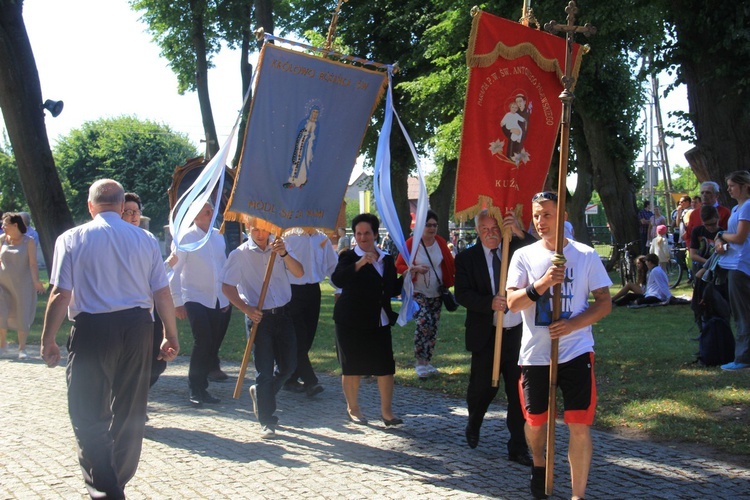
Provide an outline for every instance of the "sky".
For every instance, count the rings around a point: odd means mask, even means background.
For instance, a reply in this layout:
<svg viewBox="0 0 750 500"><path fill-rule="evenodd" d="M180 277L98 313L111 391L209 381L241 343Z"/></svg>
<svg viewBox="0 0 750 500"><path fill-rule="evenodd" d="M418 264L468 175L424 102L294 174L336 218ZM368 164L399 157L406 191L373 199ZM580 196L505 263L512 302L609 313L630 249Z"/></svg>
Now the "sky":
<svg viewBox="0 0 750 500"><path fill-rule="evenodd" d="M24 5L24 18L40 77L43 99L64 100L64 110L56 119L45 112L45 122L52 147L58 139L86 122L108 117L130 115L168 125L175 131L185 133L202 152L204 147L199 141L204 137L197 94L190 92L182 96L177 94L177 79L146 30L146 25L139 20L140 14L130 9L128 0L25 0ZM210 96L218 136L221 143L227 140L242 105L242 92L239 71L239 54L225 49L214 60L215 68L211 69L208 77ZM683 85L662 101L663 123L668 124L667 112L671 110L687 110L686 92ZM670 166L686 164L683 153L693 146L677 141L668 152ZM662 78L661 87L665 87L669 80Z"/></svg>

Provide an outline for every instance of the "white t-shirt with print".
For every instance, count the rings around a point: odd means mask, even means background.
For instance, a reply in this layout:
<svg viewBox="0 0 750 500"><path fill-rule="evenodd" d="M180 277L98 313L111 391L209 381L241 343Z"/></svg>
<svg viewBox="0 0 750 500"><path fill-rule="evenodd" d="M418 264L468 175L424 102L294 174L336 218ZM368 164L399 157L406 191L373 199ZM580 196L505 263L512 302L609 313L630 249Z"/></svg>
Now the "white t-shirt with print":
<svg viewBox="0 0 750 500"><path fill-rule="evenodd" d="M561 292L561 319L567 319L578 315L588 308L589 293L593 290L613 285L600 259L594 249L583 244L569 240L562 250L567 261L565 265L566 270ZM552 287L538 301L521 311L523 319L523 333L519 358L519 365L549 365L551 340L548 327L551 322L552 312ZM541 240L533 244L519 249L514 254L509 265L506 288L522 289L543 276L551 265L551 260L554 252L545 248ZM587 326L559 338L559 363L563 363L587 352L592 352L594 343L591 326Z"/></svg>

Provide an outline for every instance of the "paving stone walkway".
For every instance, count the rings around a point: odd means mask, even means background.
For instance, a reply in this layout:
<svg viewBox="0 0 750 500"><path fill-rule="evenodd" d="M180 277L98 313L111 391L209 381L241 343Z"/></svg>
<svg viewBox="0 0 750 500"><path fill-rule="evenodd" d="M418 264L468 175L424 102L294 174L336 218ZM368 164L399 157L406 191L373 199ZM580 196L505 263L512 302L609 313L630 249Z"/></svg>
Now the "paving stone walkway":
<svg viewBox="0 0 750 500"><path fill-rule="evenodd" d="M394 409L406 422L400 429L387 429L377 419L379 406L376 383L369 381L361 385L361 406L371 421L366 427L348 422L338 377L322 376L326 391L313 398L282 391L278 398L280 424L276 440L261 440L247 390L252 381L250 368L240 400L231 399L239 365L225 363L224 368L231 377L229 382L211 385L209 391L223 402L195 410L187 403L187 357L178 357L152 389L146 435L139 470L125 490L130 499L264 498L271 499L407 499L481 498L528 499L528 468L507 461L504 450L508 438L503 419L504 407L493 406L483 428L479 448L472 450L465 444L463 432L467 416L464 401L416 388L395 387ZM0 499L86 498L86 493L77 463L74 437L67 412L64 368L47 369L38 357L38 347L30 347L32 359L23 363L10 358L0 359L0 420ZM662 445L623 438L594 431L595 450L587 498L648 498L653 499L750 498L750 470ZM560 424L557 429L555 498L569 498L570 490L566 458L567 430Z"/></svg>

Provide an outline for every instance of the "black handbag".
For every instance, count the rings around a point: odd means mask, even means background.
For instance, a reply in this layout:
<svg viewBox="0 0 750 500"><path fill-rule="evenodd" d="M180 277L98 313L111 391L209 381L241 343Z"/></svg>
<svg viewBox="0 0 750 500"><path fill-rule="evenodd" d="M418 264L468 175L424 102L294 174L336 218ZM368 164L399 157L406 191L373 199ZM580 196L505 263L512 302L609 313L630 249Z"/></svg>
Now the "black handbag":
<svg viewBox="0 0 750 500"><path fill-rule="evenodd" d="M442 283L431 260L431 258L422 239L420 242L424 248L426 254L429 262L434 271L439 284L438 289L442 301L444 306L450 312L456 311L459 305L456 300L452 292L446 287Z"/></svg>

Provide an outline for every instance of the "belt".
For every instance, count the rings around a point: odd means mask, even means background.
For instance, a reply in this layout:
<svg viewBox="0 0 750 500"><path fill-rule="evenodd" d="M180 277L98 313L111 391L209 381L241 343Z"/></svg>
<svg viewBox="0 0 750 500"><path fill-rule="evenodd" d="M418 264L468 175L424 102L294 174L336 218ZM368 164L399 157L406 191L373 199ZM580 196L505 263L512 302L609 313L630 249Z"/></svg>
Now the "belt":
<svg viewBox="0 0 750 500"><path fill-rule="evenodd" d="M285 314L287 313L289 308L287 303L286 305L274 308L268 309L263 309L262 312L264 315L267 314L275 315L280 314Z"/></svg>

